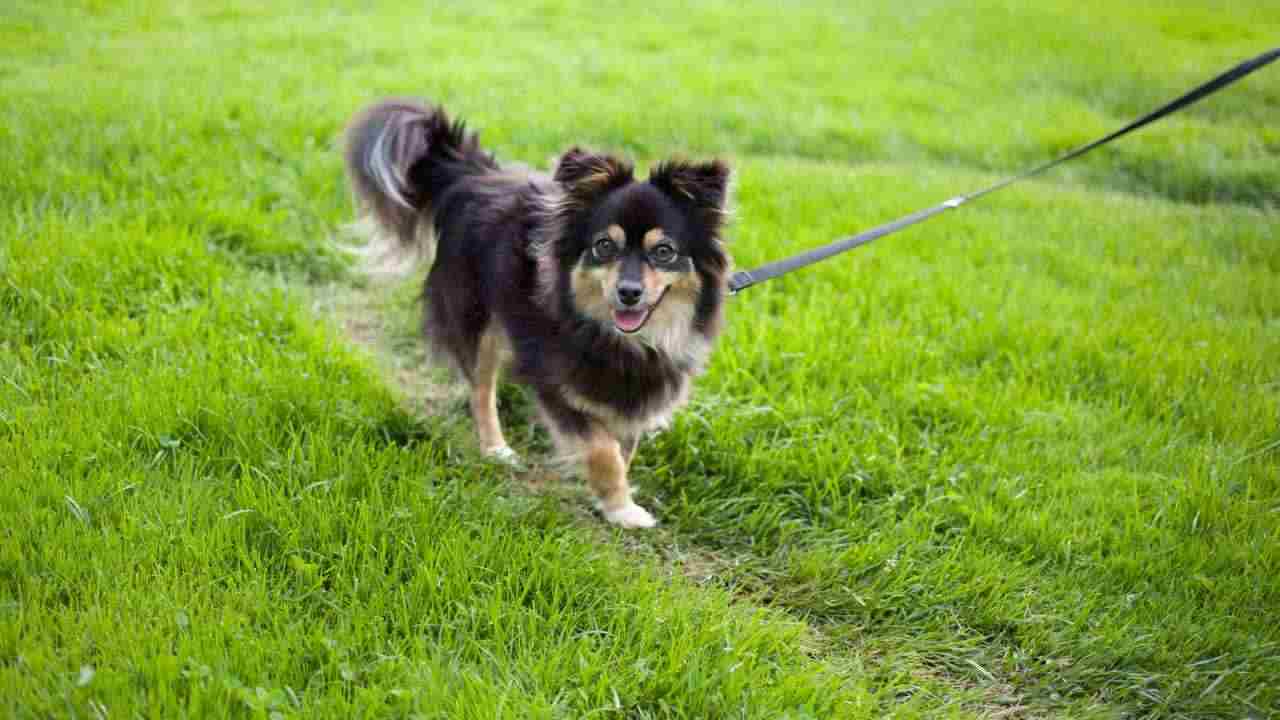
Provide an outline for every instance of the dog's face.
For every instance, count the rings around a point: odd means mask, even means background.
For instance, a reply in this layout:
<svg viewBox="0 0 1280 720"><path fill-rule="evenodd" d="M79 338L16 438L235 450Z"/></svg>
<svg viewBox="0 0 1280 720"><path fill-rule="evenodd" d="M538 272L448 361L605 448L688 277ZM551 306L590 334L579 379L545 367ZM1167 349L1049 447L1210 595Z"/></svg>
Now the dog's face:
<svg viewBox="0 0 1280 720"><path fill-rule="evenodd" d="M557 242L563 300L574 310L622 335L679 353L696 332L709 339L719 328L719 310L728 262L719 239L725 208L728 168L721 162L697 164L674 162L659 165L645 182L634 180L629 165L608 156L595 155L574 149L562 157L555 177L566 189L564 232Z"/></svg>
<svg viewBox="0 0 1280 720"><path fill-rule="evenodd" d="M572 296L579 310L625 334L639 333L651 320L657 326L690 321L702 284L689 251L688 225L674 204L648 183L633 183L607 196L593 211L584 228L586 232L575 244L581 248L571 275Z"/></svg>

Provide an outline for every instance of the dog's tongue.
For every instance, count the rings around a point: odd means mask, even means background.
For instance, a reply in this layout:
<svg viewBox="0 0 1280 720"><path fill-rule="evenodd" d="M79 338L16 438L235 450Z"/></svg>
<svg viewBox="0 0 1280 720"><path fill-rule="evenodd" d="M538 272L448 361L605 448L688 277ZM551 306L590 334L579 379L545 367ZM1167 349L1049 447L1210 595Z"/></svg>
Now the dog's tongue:
<svg viewBox="0 0 1280 720"><path fill-rule="evenodd" d="M633 332L642 326L647 316L647 310L614 310L613 315L616 327L625 332Z"/></svg>

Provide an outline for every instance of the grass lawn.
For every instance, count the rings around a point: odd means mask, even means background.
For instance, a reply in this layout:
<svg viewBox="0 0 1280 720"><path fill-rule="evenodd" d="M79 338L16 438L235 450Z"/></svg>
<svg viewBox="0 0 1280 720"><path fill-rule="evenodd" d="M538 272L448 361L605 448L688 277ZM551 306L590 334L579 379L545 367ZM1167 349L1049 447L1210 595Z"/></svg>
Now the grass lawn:
<svg viewBox="0 0 1280 720"><path fill-rule="evenodd" d="M0 6L0 698L0 714L15 717L418 717L481 718L1280 717L1280 72L1276 66L1183 113L1044 177L843 258L749 291L731 301L728 327L690 408L640 451L633 479L664 524L657 532L616 532L592 516L581 485L480 463L458 394L421 361L411 283L372 287L329 248L352 213L336 145L344 122L383 94L428 95L470 121L500 158L540 165L573 142L625 152L645 165L674 153L727 156L738 174L731 247L740 266L752 266L936 203L1108 131L1280 40L1280 3L983 2L979 4L706 2L701 4L309 2L9 1ZM511 440L535 459L546 445L522 392L504 390Z"/></svg>

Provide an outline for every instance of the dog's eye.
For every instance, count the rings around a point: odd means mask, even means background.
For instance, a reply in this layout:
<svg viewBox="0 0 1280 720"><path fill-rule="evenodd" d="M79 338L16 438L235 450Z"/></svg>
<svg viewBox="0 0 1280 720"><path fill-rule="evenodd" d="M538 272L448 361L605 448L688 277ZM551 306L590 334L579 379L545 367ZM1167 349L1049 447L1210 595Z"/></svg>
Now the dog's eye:
<svg viewBox="0 0 1280 720"><path fill-rule="evenodd" d="M658 264L667 264L676 259L677 253L671 245L667 244L660 244L652 249L650 254L653 261Z"/></svg>
<svg viewBox="0 0 1280 720"><path fill-rule="evenodd" d="M616 245L609 237L601 237L596 240L593 245L593 253L596 258L600 260L607 260L611 259L616 255L617 249Z"/></svg>

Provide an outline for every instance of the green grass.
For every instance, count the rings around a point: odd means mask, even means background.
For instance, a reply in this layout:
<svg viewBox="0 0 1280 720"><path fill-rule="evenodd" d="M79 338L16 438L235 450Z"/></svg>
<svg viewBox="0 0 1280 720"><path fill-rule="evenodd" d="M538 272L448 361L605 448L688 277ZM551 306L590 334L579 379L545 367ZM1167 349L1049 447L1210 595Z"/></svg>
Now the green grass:
<svg viewBox="0 0 1280 720"><path fill-rule="evenodd" d="M586 515L587 497L562 483L528 484L477 460L462 406L446 400L421 413L417 371L411 285L370 290L326 247L352 212L335 143L347 117L381 94L427 94L470 120L501 158L539 164L574 142L624 151L646 164L672 153L728 155L738 172L732 250L746 268L970 190L1120 125L1280 39L1280 4L1047 2L816 4L784 11L769 3L528 4L15 2L0 8L0 403L0 711L9 716L838 717L1273 717L1280 707L1280 125L1280 69L1271 68L1184 113L1042 178L848 256L743 293L689 411L641 450L634 479L665 525L655 534L613 532ZM527 453L545 447L524 396L508 390L510 434ZM348 337L353 297L387 319L376 333Z"/></svg>

